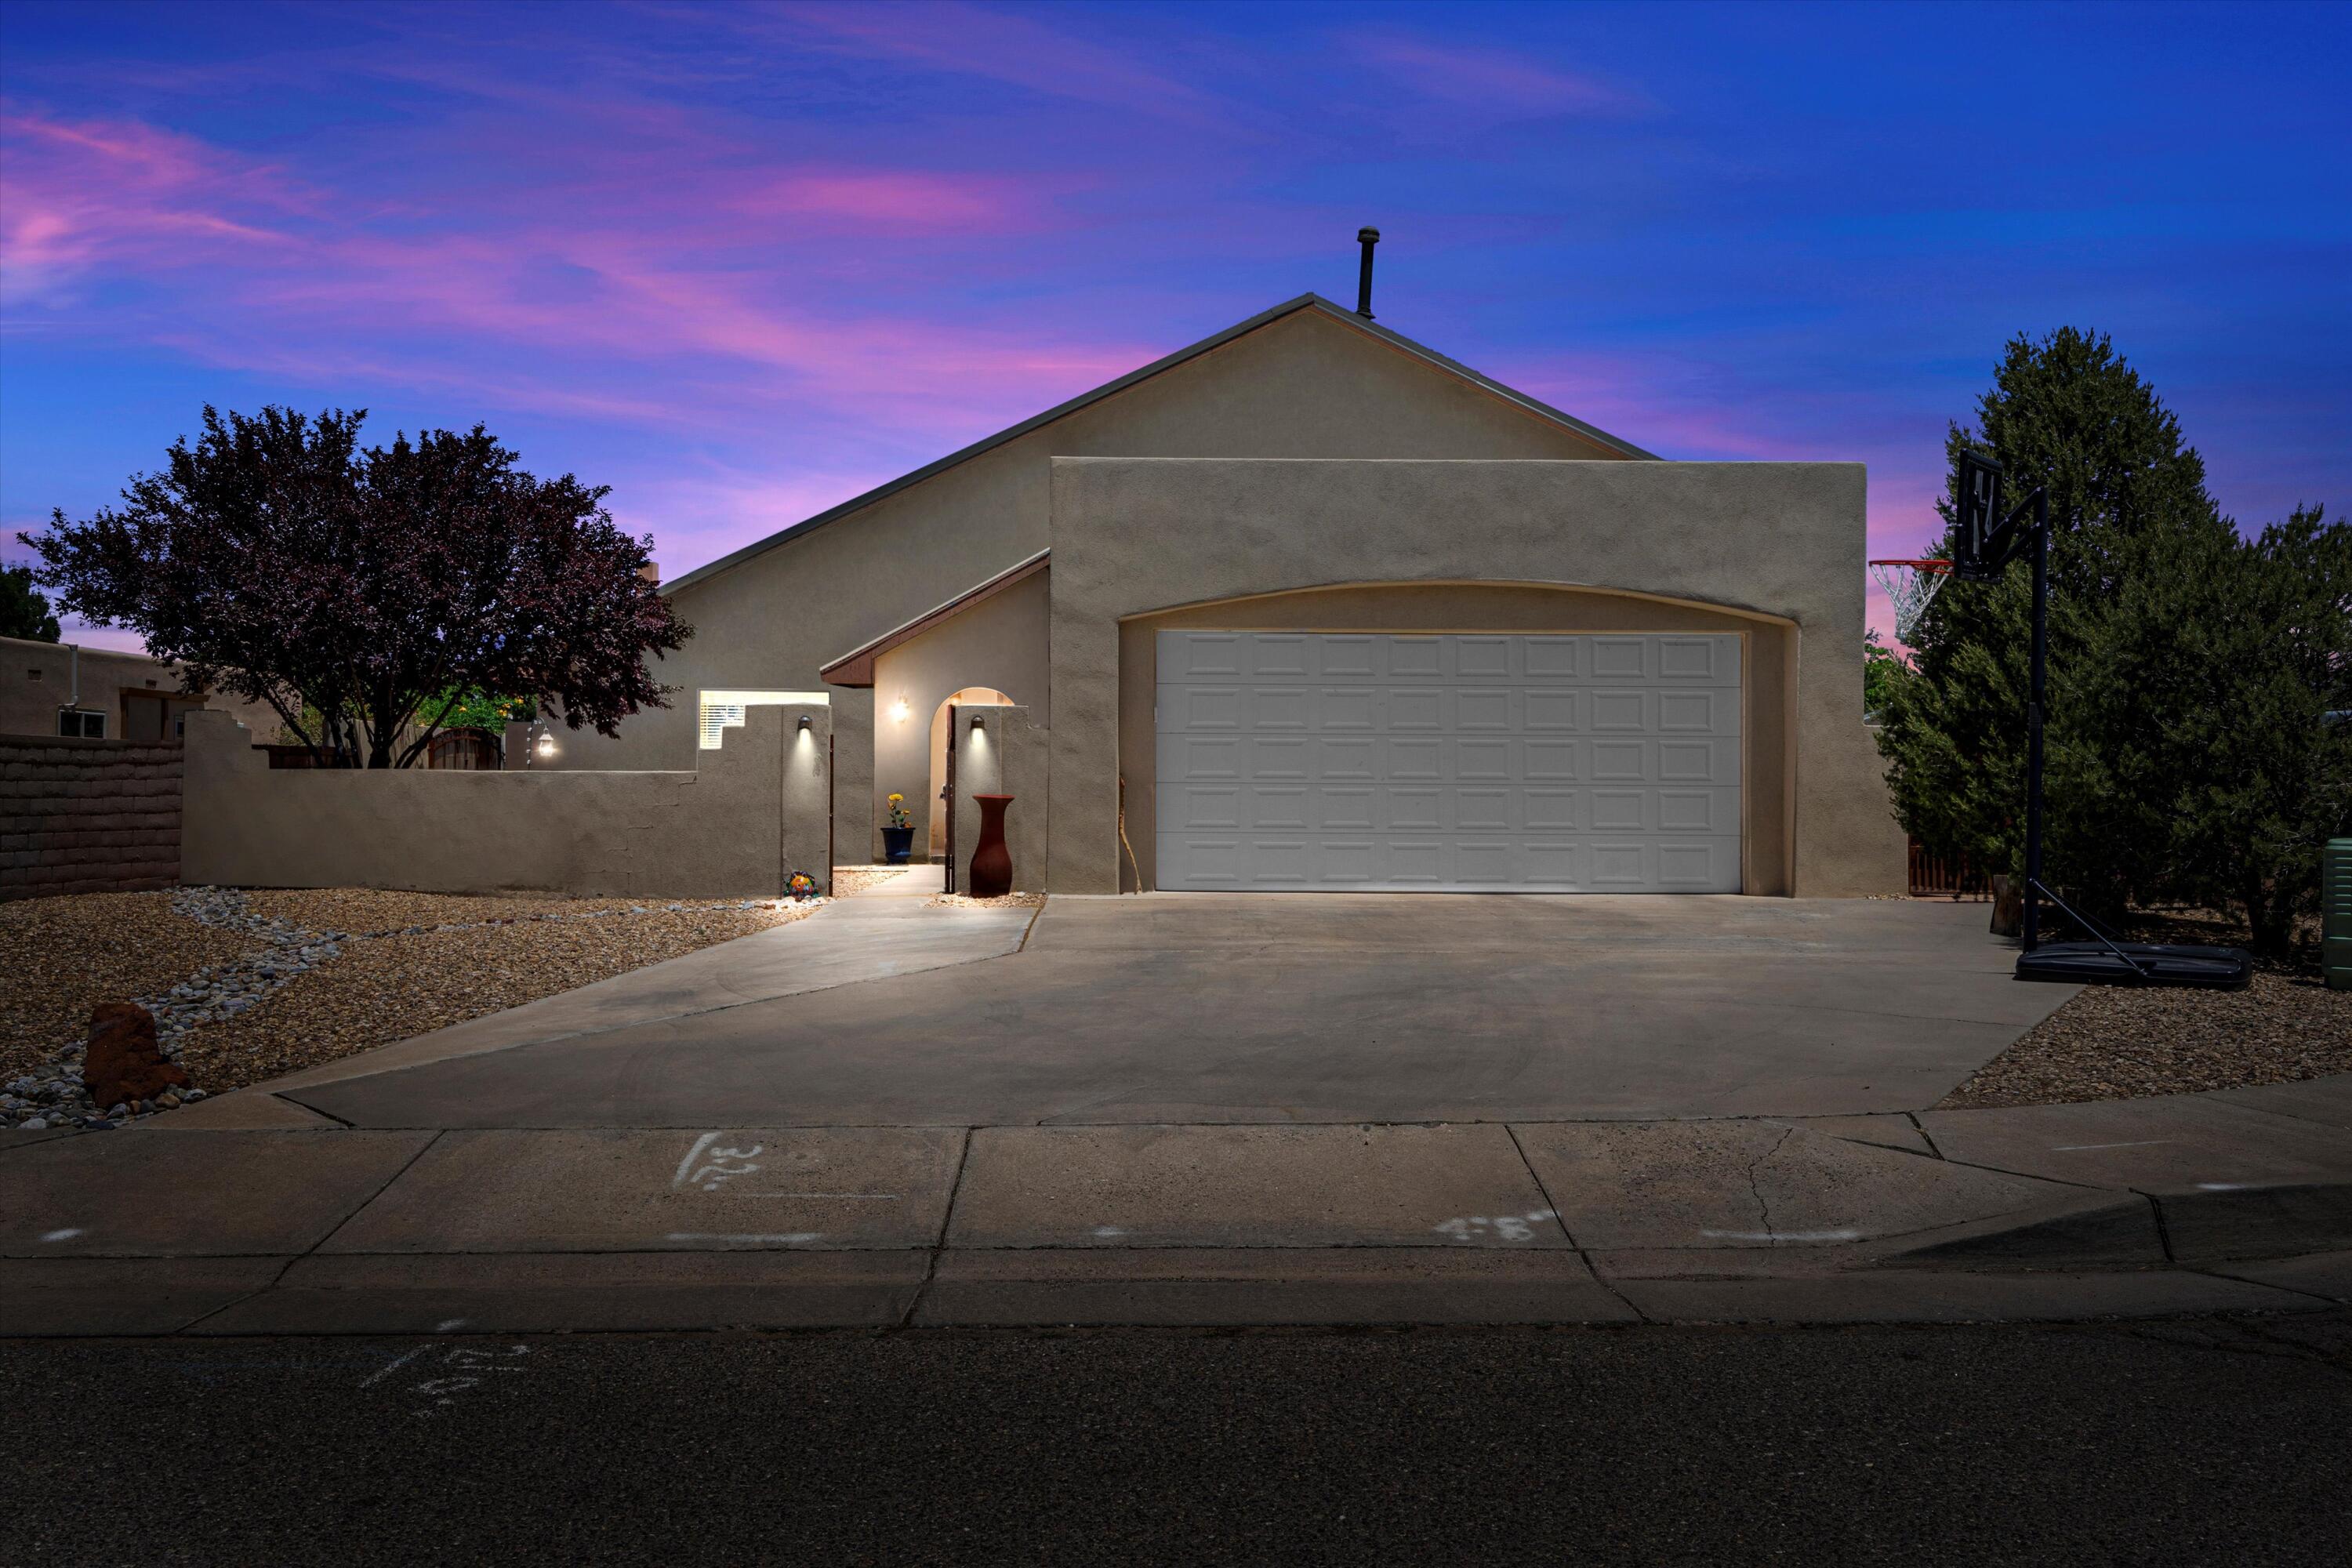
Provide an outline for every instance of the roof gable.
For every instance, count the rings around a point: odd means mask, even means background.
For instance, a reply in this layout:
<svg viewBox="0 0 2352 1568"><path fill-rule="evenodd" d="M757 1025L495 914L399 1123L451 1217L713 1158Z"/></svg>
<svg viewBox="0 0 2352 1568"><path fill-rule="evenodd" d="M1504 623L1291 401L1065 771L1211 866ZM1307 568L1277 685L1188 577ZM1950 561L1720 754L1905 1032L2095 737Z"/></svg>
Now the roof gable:
<svg viewBox="0 0 2352 1568"><path fill-rule="evenodd" d="M815 515L749 544L661 585L664 592L674 592L722 573L784 542L866 509L878 501L1220 348L1239 338L1303 310L1313 310L1364 333L1437 370L1458 378L1540 420L1558 426L1620 458L1655 460L1657 456L1550 406L1311 291L1276 306Z"/></svg>

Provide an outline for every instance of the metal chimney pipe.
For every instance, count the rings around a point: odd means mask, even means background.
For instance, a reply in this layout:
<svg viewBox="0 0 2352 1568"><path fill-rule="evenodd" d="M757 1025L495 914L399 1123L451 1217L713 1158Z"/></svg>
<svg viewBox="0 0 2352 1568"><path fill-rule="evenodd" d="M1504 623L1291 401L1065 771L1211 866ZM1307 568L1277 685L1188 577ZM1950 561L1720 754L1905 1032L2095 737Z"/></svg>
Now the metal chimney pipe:
<svg viewBox="0 0 2352 1568"><path fill-rule="evenodd" d="M1358 314L1367 320L1372 319L1371 292L1374 248L1381 237L1378 228L1366 226L1360 229L1358 237L1361 247Z"/></svg>

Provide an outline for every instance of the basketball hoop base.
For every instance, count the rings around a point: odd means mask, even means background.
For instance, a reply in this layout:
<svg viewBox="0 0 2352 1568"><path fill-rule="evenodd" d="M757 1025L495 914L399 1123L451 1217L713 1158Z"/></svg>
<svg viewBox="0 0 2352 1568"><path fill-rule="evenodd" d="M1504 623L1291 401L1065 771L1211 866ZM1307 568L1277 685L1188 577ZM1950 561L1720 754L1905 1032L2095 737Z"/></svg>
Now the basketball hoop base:
<svg viewBox="0 0 2352 1568"><path fill-rule="evenodd" d="M2135 942L2065 942L2042 943L2017 957L2015 979L2078 984L2141 985L2242 990L2250 986L2252 971L2251 954L2238 948Z"/></svg>

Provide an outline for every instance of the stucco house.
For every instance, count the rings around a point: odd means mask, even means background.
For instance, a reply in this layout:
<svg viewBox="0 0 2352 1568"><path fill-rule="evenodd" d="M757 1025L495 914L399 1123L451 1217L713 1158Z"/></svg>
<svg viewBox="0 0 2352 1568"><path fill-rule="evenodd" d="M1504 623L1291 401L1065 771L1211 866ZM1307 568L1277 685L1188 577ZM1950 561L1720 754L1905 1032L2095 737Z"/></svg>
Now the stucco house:
<svg viewBox="0 0 2352 1568"><path fill-rule="evenodd" d="M274 733L278 720L266 705L246 703L221 695L185 694L180 668L136 652L0 637L0 735L31 738L99 739L165 743L177 740L186 712L206 707L227 709L249 727L267 725L262 733Z"/></svg>
<svg viewBox="0 0 2352 1568"><path fill-rule="evenodd" d="M677 705L631 719L616 740L565 732L558 767L685 769L751 705L829 708L835 858L877 857L887 795L928 806L946 784L950 749L976 767L973 741L1021 753L982 772L1011 791L1017 882L1062 893L1132 889L1631 890L1848 897L1901 890L1905 853L1862 710L1865 479L1860 464L1669 462L1476 373L1350 310L1306 294L664 585L698 635L659 669ZM949 818L918 809L916 855L942 853Z"/></svg>

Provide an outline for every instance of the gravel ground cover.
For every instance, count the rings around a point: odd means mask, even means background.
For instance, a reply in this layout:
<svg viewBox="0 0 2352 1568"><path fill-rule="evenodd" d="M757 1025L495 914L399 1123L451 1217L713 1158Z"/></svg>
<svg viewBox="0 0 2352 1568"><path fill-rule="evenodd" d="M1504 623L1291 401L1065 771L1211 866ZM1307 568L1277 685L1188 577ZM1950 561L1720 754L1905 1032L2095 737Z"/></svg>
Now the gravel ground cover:
<svg viewBox="0 0 2352 1568"><path fill-rule="evenodd" d="M247 892L204 887L149 894L74 896L0 905L0 939L35 957L0 971L0 1019L6 1022L7 1072L0 1078L0 1126L115 1121L177 1104L91 1105L79 1078L89 1011L98 1001L132 999L154 1013L162 1048L196 1080L191 1100L344 1057L809 916L823 901L677 901L459 896L357 889ZM65 957L79 948L99 956L89 962Z"/></svg>
<svg viewBox="0 0 2352 1568"><path fill-rule="evenodd" d="M833 868L834 894L837 897L850 896L907 874L908 868L902 866L845 866Z"/></svg>
<svg viewBox="0 0 2352 1568"><path fill-rule="evenodd" d="M1943 1108L1997 1107L2161 1095L2296 1080L2352 1070L2352 992L2332 992L2310 975L2257 972L2248 991L2231 993L2165 988L2087 987L1944 1099Z"/></svg>
<svg viewBox="0 0 2352 1568"><path fill-rule="evenodd" d="M0 1084L33 1072L65 1042L86 1034L91 1008L100 1002L163 992L206 967L230 964L262 951L268 943L244 931L205 927L173 911L171 891L70 895L0 903Z"/></svg>
<svg viewBox="0 0 2352 1568"><path fill-rule="evenodd" d="M941 893L926 901L931 904L957 908L982 909L1014 908L1033 908L1042 906L1045 896L1037 893L1013 892L996 898L985 899L955 893Z"/></svg>

